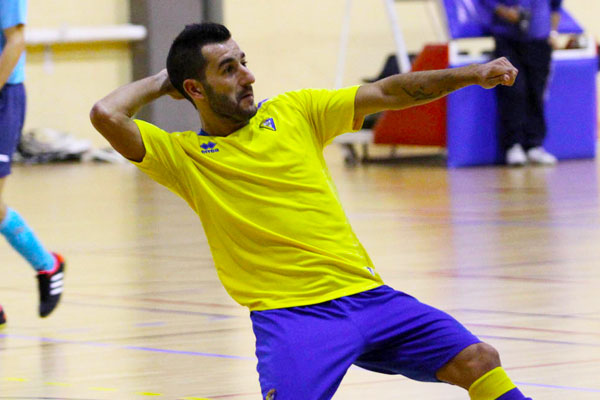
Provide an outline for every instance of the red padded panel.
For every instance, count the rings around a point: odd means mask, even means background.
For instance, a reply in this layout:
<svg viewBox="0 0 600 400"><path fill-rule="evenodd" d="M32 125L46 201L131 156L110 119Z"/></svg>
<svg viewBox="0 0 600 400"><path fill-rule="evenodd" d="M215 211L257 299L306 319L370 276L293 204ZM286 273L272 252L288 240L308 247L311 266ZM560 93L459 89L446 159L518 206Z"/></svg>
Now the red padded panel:
<svg viewBox="0 0 600 400"><path fill-rule="evenodd" d="M446 117L446 98L441 99L424 105L402 110L384 112L378 120L374 128L374 144L395 144L437 146L446 146L446 134L447 130ZM436 44L434 45L426 45L423 50L413 62L412 71L418 71L444 69L449 65L447 44Z"/></svg>

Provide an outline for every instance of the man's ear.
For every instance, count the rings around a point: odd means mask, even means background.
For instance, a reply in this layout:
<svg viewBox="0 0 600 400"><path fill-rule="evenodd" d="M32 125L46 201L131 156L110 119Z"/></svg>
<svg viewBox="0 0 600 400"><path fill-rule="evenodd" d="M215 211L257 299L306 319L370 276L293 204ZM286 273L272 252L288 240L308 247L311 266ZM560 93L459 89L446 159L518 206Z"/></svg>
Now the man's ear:
<svg viewBox="0 0 600 400"><path fill-rule="evenodd" d="M204 89L200 81L193 79L186 79L183 83L183 88L188 95L193 99L204 100Z"/></svg>

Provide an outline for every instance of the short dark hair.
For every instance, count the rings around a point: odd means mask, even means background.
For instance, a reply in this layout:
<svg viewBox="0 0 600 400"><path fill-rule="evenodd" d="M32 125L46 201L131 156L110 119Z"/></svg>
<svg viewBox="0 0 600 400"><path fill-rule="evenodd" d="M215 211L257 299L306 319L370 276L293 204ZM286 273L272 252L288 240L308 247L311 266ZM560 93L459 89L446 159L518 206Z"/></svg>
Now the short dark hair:
<svg viewBox="0 0 600 400"><path fill-rule="evenodd" d="M187 79L200 79L202 82L205 78L206 59L202 56L202 47L208 44L224 42L231 38L231 33L225 26L216 23L207 22L187 25L181 33L176 37L171 46L167 59L167 71L172 84L184 97L193 102L183 87L183 82Z"/></svg>

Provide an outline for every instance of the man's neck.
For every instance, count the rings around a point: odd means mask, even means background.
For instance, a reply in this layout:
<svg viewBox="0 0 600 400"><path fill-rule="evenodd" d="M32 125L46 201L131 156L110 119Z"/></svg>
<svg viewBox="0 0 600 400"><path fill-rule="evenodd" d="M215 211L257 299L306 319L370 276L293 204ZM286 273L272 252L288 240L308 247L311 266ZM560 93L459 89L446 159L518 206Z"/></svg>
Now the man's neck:
<svg viewBox="0 0 600 400"><path fill-rule="evenodd" d="M203 131L212 136L227 136L242 128L247 125L249 121L242 122L229 120L225 119L220 119L213 121L200 118L203 122Z"/></svg>

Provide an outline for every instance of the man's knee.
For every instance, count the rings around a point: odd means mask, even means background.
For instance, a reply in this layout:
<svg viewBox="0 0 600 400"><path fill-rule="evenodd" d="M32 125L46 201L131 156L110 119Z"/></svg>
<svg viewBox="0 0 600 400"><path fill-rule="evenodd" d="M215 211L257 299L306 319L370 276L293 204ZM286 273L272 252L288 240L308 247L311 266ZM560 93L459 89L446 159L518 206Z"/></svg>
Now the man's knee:
<svg viewBox="0 0 600 400"><path fill-rule="evenodd" d="M486 373L501 365L499 355L496 349L489 344L481 342L467 347L463 350L447 364L438 371L437 376L440 380L468 389L471 385L475 381Z"/></svg>
<svg viewBox="0 0 600 400"><path fill-rule="evenodd" d="M500 366L500 357L498 351L490 345L482 342L469 347L473 349L466 348L470 350L466 355L466 363L470 369L480 372L480 376L493 369Z"/></svg>

